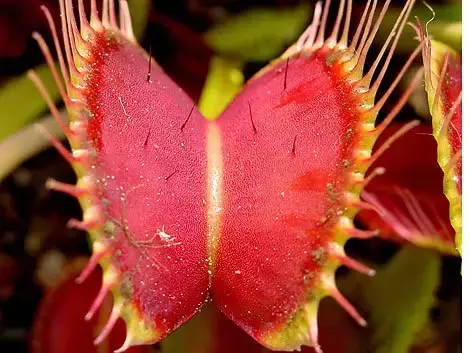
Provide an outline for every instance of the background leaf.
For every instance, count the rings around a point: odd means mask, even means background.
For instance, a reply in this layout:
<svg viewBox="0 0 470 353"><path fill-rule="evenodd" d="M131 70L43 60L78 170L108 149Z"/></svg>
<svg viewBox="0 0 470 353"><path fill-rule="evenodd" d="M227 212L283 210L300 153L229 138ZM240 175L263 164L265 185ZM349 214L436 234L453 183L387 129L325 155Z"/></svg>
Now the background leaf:
<svg viewBox="0 0 470 353"><path fill-rule="evenodd" d="M308 1L300 3L297 7L278 9L262 9L264 8L253 9L228 19L222 23L212 27L205 33L205 40L210 47L221 55L232 57L245 61L264 61L269 60L281 54L285 47L293 43L305 27L311 18L312 10L311 2Z"/></svg>
<svg viewBox="0 0 470 353"><path fill-rule="evenodd" d="M209 70L199 102L199 109L203 116L210 120L215 120L223 111L236 95L244 83L244 77L242 71L243 63L237 60L226 59L222 57L216 56L211 59Z"/></svg>
<svg viewBox="0 0 470 353"><path fill-rule="evenodd" d="M10 80L4 86L0 88L0 142L34 120L47 109L47 105L35 86L24 73L22 76ZM34 69L41 79L49 94L54 101L59 101L60 94L47 65L44 64Z"/></svg>
<svg viewBox="0 0 470 353"><path fill-rule="evenodd" d="M435 292L440 282L440 258L437 253L411 246L407 246L402 249L385 267L377 272L376 278L368 282L364 290L364 296L370 311L369 323L374 330L372 338L372 346L376 347L374 353L406 353L414 342L417 334L424 328L428 321L429 313L435 302Z"/></svg>

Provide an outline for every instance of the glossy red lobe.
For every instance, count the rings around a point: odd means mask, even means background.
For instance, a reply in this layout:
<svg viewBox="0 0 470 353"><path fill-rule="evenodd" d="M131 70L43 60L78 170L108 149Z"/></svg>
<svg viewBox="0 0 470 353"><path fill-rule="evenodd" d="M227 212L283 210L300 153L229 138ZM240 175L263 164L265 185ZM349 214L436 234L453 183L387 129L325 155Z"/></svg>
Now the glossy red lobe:
<svg viewBox="0 0 470 353"><path fill-rule="evenodd" d="M113 255L112 262L121 273L121 290L138 308L145 319L152 321L166 334L188 318L203 304L207 297L208 277L206 255L206 233L204 204L206 163L205 154L204 121L192 102L158 66L153 66L147 83L148 60L141 50L133 46L119 44L111 39L100 38L102 45L95 55L95 69L87 83L86 103L93 115L88 124L88 136L90 145L96 153L92 168L97 180L108 228L113 229L108 240Z"/></svg>
<svg viewBox="0 0 470 353"><path fill-rule="evenodd" d="M341 94L341 84L325 63L324 53L316 53L311 56L289 59L287 80L285 76L287 61L281 62L250 82L217 121L223 140L222 154L224 162L224 208L221 216L222 232L216 259L216 267L212 288L215 302L225 314L258 338L285 323L289 316L302 309L299 305L305 302L309 287L319 285L323 262L322 256L333 237L331 229L341 210L342 185L345 172L341 162L350 158L348 147L354 137L348 129L357 119L348 108L349 99ZM250 106L255 131L250 120ZM253 333L252 328L261 328Z"/></svg>

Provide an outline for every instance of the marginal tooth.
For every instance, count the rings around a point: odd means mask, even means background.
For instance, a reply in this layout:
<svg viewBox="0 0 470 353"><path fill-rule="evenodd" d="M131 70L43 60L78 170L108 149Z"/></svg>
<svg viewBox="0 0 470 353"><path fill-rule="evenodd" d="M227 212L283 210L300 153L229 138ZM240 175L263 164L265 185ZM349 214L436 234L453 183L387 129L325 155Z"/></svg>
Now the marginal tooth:
<svg viewBox="0 0 470 353"><path fill-rule="evenodd" d="M375 125L375 119L370 122L362 122L360 126L361 131L365 133L369 133L375 131L376 126ZM372 104L362 104L361 107L365 112L366 115L374 106L373 104ZM370 153L370 151L368 150L366 151Z"/></svg>
<svg viewBox="0 0 470 353"><path fill-rule="evenodd" d="M334 276L330 275L325 275L322 279L323 284L325 288L332 297L360 326L365 327L367 326L367 322L359 313L354 307L338 290L334 281Z"/></svg>
<svg viewBox="0 0 470 353"><path fill-rule="evenodd" d="M347 230L348 235L351 237L361 239L369 239L377 236L380 234L380 230L379 229L367 231L358 229L354 227L352 228Z"/></svg>
<svg viewBox="0 0 470 353"><path fill-rule="evenodd" d="M363 188L367 186L374 178L380 175L383 175L386 171L386 169L382 167L377 167L361 182L361 184Z"/></svg>
<svg viewBox="0 0 470 353"><path fill-rule="evenodd" d="M371 166L395 141L406 133L420 124L419 120L412 120L404 125L385 141L374 153L370 155L369 160L365 161L367 166ZM387 119L387 121L382 122L376 129L375 133L377 136L386 128L396 115L400 109L397 107L404 105L408 99L409 95L413 92L417 85L420 81L419 80L423 73L423 69L420 69L413 79L412 84L403 95L400 99L400 101L393 109L385 119Z"/></svg>
<svg viewBox="0 0 470 353"><path fill-rule="evenodd" d="M93 244L93 254L89 260L86 266L83 270L80 275L76 280L76 283L80 284L84 282L86 280L96 267L98 263L103 257L106 253L107 249L101 242L95 241Z"/></svg>
<svg viewBox="0 0 470 353"><path fill-rule="evenodd" d="M34 70L29 70L27 74L29 78L34 84L45 101L54 118L64 133L67 137L71 137L73 134L66 122L64 120L62 115L57 108L47 89L44 85L41 79ZM62 99L66 102L68 101L68 97L63 86L61 79L59 74L54 66L52 58L48 47L43 38L39 33L35 32L32 36L37 41L47 60L49 66L51 70L55 81L61 94ZM46 12L46 14L51 15Z"/></svg>
<svg viewBox="0 0 470 353"><path fill-rule="evenodd" d="M383 214L382 210L375 205L367 202L361 201L351 201L348 205L348 206L356 208L360 210L368 210L375 211L377 214L382 215L384 215Z"/></svg>
<svg viewBox="0 0 470 353"><path fill-rule="evenodd" d="M100 223L99 219L91 219L80 221L76 219L70 219L67 224L67 228L72 228L83 231L88 232L95 228L97 228L100 224Z"/></svg>
<svg viewBox="0 0 470 353"><path fill-rule="evenodd" d="M84 149L74 149L72 154L75 159L76 160L82 162L87 162L89 159L90 153L88 150Z"/></svg>
<svg viewBox="0 0 470 353"><path fill-rule="evenodd" d="M346 202L347 206L351 206L354 203L359 201L359 198L357 194L352 192L345 191L344 193L345 199L345 204Z"/></svg>
<svg viewBox="0 0 470 353"><path fill-rule="evenodd" d="M123 0L120 0L119 4L120 8L121 24L121 29L129 40L135 43L137 42L134 34L132 24L130 12L127 1Z"/></svg>
<svg viewBox="0 0 470 353"><path fill-rule="evenodd" d="M352 269L369 276L374 276L376 273L376 271L357 261L353 259L346 255L342 246L336 243L329 244L329 252L332 256L338 260L344 265Z"/></svg>
<svg viewBox="0 0 470 353"><path fill-rule="evenodd" d="M131 346L141 345L146 344L152 344L158 341L162 338L162 332L153 324L155 323L150 322L143 317L140 310L136 306L129 303L124 306L122 312L122 316L126 323L127 336L129 334L132 338Z"/></svg>
<svg viewBox="0 0 470 353"><path fill-rule="evenodd" d="M368 161L371 157L371 150L367 149L358 149L357 151L356 149L355 155L356 159L360 161ZM363 125L365 125L364 123Z"/></svg>
<svg viewBox="0 0 470 353"><path fill-rule="evenodd" d="M355 208L361 210L372 210L378 213L378 214L382 214L381 210L378 208L373 204L360 200L358 195L356 193L350 192L345 192L345 203L348 208Z"/></svg>
<svg viewBox="0 0 470 353"><path fill-rule="evenodd" d="M91 28L98 32L102 32L103 30L103 26L99 18L97 8L96 0L91 0L90 22L90 24Z"/></svg>
<svg viewBox="0 0 470 353"><path fill-rule="evenodd" d="M378 236L380 232L379 230L368 231L357 229L354 225L350 217L344 216L340 216L337 222L337 228L339 233L344 234L349 238L367 239Z"/></svg>
<svg viewBox="0 0 470 353"><path fill-rule="evenodd" d="M35 124L35 126L51 143L54 147L62 156L65 160L71 164L78 162L78 161L74 155L54 136L42 125L40 124Z"/></svg>
<svg viewBox="0 0 470 353"><path fill-rule="evenodd" d="M125 341L122 346L118 349L113 352L117 353L121 353L124 352L132 346L133 340L134 338L132 333L128 330L127 331L126 337Z"/></svg>
<svg viewBox="0 0 470 353"><path fill-rule="evenodd" d="M60 182L54 179L48 179L46 182L46 188L52 190L59 192L65 193L72 196L77 198L87 193L87 190L81 188L74 185L69 184Z"/></svg>
<svg viewBox="0 0 470 353"><path fill-rule="evenodd" d="M319 299L313 301L306 304L305 309L305 314L307 318L308 328L311 343L316 353L323 353L323 352L319 344L318 335L318 313Z"/></svg>
<svg viewBox="0 0 470 353"><path fill-rule="evenodd" d="M105 325L103 329L99 335L94 341L94 345L98 345L102 343L110 333L111 332L120 316L123 305L123 301L117 301L114 306L106 324Z"/></svg>
<svg viewBox="0 0 470 353"><path fill-rule="evenodd" d="M92 28L91 28L84 9L84 0L79 0L78 3L79 11L80 29L80 33L82 37L85 41L91 37L92 37L94 33L93 32Z"/></svg>
<svg viewBox="0 0 470 353"><path fill-rule="evenodd" d="M110 290L118 281L118 276L116 272L110 268L108 268L103 275L103 280L101 288L97 296L94 300L90 308L85 317L85 320L88 321L92 319L96 312L102 304Z"/></svg>
<svg viewBox="0 0 470 353"><path fill-rule="evenodd" d="M102 13L102 17L101 21L102 21L104 27L109 29L110 28L109 17L109 0L103 0ZM113 0L111 0L111 1L115 1Z"/></svg>
<svg viewBox="0 0 470 353"><path fill-rule="evenodd" d="M109 3L109 19L111 28L116 29L118 29L117 24L116 17L115 4L115 0L110 0Z"/></svg>
<svg viewBox="0 0 470 353"><path fill-rule="evenodd" d="M83 214L83 221L79 221L75 219L71 219L68 223L68 227L88 231L99 226L103 223L101 217L102 211L100 206L98 205L86 208Z"/></svg>
<svg viewBox="0 0 470 353"><path fill-rule="evenodd" d="M67 227L77 229L77 230L88 231L94 227L90 224L76 219L70 219L67 224Z"/></svg>
<svg viewBox="0 0 470 353"><path fill-rule="evenodd" d="M94 178L89 175L84 175L78 179L77 184L78 187L84 190L86 190L89 195L96 195L96 189L97 187L94 181Z"/></svg>
<svg viewBox="0 0 470 353"><path fill-rule="evenodd" d="M94 300L89 310L85 316L85 320L88 321L92 319L98 309L102 304L111 287L111 283L106 284L104 282L97 296Z"/></svg>
<svg viewBox="0 0 470 353"><path fill-rule="evenodd" d="M340 230L347 230L354 227L351 218L346 216L341 216L338 218L337 225Z"/></svg>
<svg viewBox="0 0 470 353"><path fill-rule="evenodd" d="M76 133L82 133L86 131L87 122L79 120L76 120L69 123L69 125L70 129Z"/></svg>

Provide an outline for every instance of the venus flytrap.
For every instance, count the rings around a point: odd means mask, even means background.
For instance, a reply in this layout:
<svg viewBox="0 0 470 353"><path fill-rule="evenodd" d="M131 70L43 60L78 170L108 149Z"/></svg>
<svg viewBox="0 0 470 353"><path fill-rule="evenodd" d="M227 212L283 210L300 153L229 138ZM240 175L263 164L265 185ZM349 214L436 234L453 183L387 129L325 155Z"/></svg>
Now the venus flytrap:
<svg viewBox="0 0 470 353"><path fill-rule="evenodd" d="M416 49L391 85L378 100L376 96L415 0L407 1L382 49L368 69L365 64L370 47L390 4L389 0L378 10L376 0L369 0L358 27L351 28L352 0L341 0L331 33L326 34L330 2L317 3L311 25L287 51L251 79L215 122L205 120L195 105L138 44L134 37L127 2L120 0L118 19L114 1L104 1L101 17L93 0L90 19L85 16L82 0L78 2L79 17L75 19L71 0L61 0L62 34L50 23L61 71L51 68L69 114L70 124L64 124L35 75L30 74L71 143L72 152L51 136L52 143L76 171L78 179L76 186L50 180L47 187L75 196L83 208L83 220L70 220L70 226L88 231L93 254L78 281L83 282L98 264L103 268L103 286L85 318L92 318L110 290L114 296L114 305L108 321L94 343L102 343L120 316L127 322L127 337L119 353L131 346L156 342L167 336L212 300L223 313L264 346L276 350L294 350L309 344L319 353L317 318L318 305L323 297L331 296L363 327L367 322L337 289L334 276L337 268L342 264L370 276L376 272L344 254L343 244L350 238L368 238L376 235L376 231L362 231L353 225L357 211L375 207L359 198L370 179L364 177L367 170L392 142L417 124L415 120L394 133L381 148L372 153L373 144L398 113L422 78L422 69L417 73L408 89L380 124L375 124L378 114L420 51ZM39 34L34 34L48 62L52 63L51 53Z"/></svg>

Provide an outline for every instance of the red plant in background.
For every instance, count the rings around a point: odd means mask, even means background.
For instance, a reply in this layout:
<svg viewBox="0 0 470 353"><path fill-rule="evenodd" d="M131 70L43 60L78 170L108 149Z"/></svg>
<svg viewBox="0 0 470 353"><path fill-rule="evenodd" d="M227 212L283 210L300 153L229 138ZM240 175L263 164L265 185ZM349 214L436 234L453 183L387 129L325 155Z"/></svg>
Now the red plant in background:
<svg viewBox="0 0 470 353"><path fill-rule="evenodd" d="M363 210L358 214L357 219L368 228L380 230L380 237L401 242L408 241L420 246L434 248L452 255L455 251L454 232L448 218L448 212L449 204L444 194L442 185L443 173L437 162L437 144L432 135L432 127L425 125L420 125L396 141L373 165L378 168L384 168L384 173L375 177L369 184L363 194L363 198L375 206L377 210ZM374 148L379 149L387 140L391 136L404 125L396 122L386 129Z"/></svg>
<svg viewBox="0 0 470 353"><path fill-rule="evenodd" d="M32 334L31 353L79 353L83 352L90 353L111 353L121 346L126 336L125 324L122 320L118 321L108 337L99 348L93 344L95 334L103 328L112 306L112 296L107 297L104 304L95 317L85 322L84 318L89 307L98 293L101 286L101 274L99 269L95 270L86 281L79 286L76 282L76 278L87 263L87 258L73 260L65 266L62 277L54 286L47 291L37 312ZM141 346L128 349L126 353L141 353L150 352L149 347Z"/></svg>

